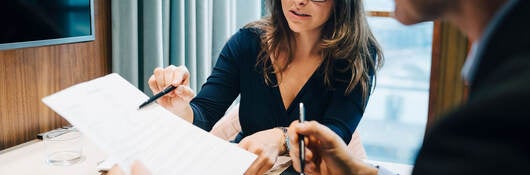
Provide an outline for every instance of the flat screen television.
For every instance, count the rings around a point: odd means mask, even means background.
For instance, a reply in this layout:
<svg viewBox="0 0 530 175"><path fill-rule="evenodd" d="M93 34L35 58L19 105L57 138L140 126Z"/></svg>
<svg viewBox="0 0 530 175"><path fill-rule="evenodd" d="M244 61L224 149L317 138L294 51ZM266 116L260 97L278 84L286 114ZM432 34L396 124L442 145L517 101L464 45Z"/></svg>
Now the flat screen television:
<svg viewBox="0 0 530 175"><path fill-rule="evenodd" d="M60 44L78 42L91 41L95 39L94 18L94 11L93 0L0 0L0 50Z"/></svg>

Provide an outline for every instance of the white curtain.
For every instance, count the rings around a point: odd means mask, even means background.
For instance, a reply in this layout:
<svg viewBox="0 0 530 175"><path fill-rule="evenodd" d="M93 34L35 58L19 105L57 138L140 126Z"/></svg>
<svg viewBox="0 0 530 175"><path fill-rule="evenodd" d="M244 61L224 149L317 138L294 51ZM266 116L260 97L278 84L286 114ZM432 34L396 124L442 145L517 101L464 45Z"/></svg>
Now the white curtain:
<svg viewBox="0 0 530 175"><path fill-rule="evenodd" d="M186 65L191 73L190 85L194 90L198 91L210 73L220 51L230 36L247 23L259 19L262 13L262 0L112 0L112 70L125 78L140 89L149 94L150 91L146 82L155 67L165 67L170 64L177 65Z"/></svg>

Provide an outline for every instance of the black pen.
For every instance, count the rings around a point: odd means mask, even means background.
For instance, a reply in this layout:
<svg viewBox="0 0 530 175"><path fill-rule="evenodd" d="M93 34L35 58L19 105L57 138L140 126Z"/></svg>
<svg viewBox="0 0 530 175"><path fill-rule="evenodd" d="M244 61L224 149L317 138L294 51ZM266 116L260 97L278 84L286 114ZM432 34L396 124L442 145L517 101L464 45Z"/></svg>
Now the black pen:
<svg viewBox="0 0 530 175"><path fill-rule="evenodd" d="M140 109L145 106L155 101L161 97L176 89L178 87L171 85L167 87L162 91L158 93L151 97L146 101L139 106L138 109Z"/></svg>
<svg viewBox="0 0 530 175"><path fill-rule="evenodd" d="M300 175L304 175L305 157L305 151L304 136L299 134L298 136L299 138L299 155L301 167ZM299 117L300 123L303 123L305 120L305 109L303 103L299 103L300 112L300 116Z"/></svg>

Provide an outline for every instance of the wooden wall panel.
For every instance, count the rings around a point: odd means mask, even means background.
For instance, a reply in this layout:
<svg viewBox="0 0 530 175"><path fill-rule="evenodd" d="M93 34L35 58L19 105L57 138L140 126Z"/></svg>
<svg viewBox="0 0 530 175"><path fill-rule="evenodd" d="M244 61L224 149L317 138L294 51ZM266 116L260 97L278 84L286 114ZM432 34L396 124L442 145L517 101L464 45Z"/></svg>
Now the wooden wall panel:
<svg viewBox="0 0 530 175"><path fill-rule="evenodd" d="M34 139L38 133L50 130L68 124L64 120L42 103L41 98L77 83L92 79L110 73L111 69L111 46L110 1L104 0L95 0L95 23L96 41L68 44L10 50L0 51L0 150Z"/></svg>

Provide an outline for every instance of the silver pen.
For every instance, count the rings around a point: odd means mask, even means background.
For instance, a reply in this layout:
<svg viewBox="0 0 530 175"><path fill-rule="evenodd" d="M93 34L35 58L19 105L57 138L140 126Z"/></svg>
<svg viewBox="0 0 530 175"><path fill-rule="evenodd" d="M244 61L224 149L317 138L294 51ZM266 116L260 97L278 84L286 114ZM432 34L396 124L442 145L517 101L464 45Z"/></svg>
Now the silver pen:
<svg viewBox="0 0 530 175"><path fill-rule="evenodd" d="M299 155L301 168L300 175L304 175L305 157L305 149L304 136L299 134L298 136L299 138ZM305 109L303 103L299 103L300 114L299 118L301 124L302 123L305 121Z"/></svg>

